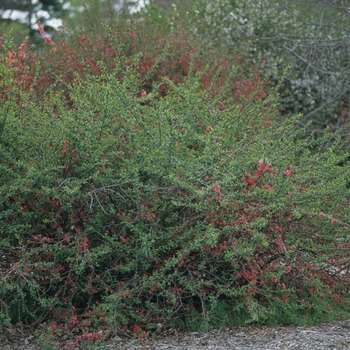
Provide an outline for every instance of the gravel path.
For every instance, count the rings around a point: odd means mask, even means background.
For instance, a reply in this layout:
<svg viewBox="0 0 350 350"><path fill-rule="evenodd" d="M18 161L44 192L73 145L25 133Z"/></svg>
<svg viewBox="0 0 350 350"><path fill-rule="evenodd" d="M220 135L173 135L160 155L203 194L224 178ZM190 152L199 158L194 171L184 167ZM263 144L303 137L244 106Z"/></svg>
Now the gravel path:
<svg viewBox="0 0 350 350"><path fill-rule="evenodd" d="M81 345L78 349L88 349L135 350L147 349L151 350L256 350L321 350L325 349L330 350L350 350L350 321L338 322L307 327L294 327L290 326L286 327L276 327L248 328L240 327L223 330L217 330L206 333L200 333L196 332L172 335L161 335L154 339L148 339L141 342L125 338L121 338L117 336L111 339L102 347L95 346L87 343ZM63 349L65 345L69 343L69 340L58 342L50 348L36 343L33 336L21 336L6 332L0 335L0 350L32 350L51 349L59 350Z"/></svg>

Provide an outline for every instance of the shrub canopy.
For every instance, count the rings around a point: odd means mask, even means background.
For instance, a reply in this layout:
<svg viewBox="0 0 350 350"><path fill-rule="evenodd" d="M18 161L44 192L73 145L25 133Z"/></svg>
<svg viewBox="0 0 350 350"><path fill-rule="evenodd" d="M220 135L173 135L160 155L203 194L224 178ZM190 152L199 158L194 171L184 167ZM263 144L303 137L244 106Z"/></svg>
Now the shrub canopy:
<svg viewBox="0 0 350 350"><path fill-rule="evenodd" d="M108 60L79 60L68 44L60 48L68 53L64 57L58 49L26 53L24 48L6 48L1 58L0 162L0 248L3 253L0 293L2 298L1 321L3 326L20 321L51 320L54 332L76 331L85 324L93 330L129 329L142 336L158 324L170 327L197 328L238 324L265 324L318 322L347 314L349 277L348 262L349 191L348 186L349 165L337 142L325 151L323 147L329 136L301 138L303 130L294 127L299 116L282 119L279 114L277 89L270 88L257 77L255 82L241 83L235 70L206 68L198 70L195 54L188 63L179 62L178 80L166 74L164 57L173 57L173 51L164 51L144 68L142 55L129 55L117 36L107 31L114 41ZM75 57L80 64L65 77L60 69L69 57ZM38 81L51 73L51 87L44 92ZM239 97L236 87L249 86ZM46 62L57 62L51 68ZM38 52L43 63L39 65Z"/></svg>

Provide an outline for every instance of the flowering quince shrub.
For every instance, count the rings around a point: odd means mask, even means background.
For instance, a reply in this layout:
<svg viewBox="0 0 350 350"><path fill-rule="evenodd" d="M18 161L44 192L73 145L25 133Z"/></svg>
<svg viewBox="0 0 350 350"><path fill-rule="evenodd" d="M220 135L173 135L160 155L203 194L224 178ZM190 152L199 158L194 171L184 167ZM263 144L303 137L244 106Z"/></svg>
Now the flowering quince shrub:
<svg viewBox="0 0 350 350"><path fill-rule="evenodd" d="M88 12L87 21L81 29L72 32L64 25L56 35L54 39L50 39L38 20L38 31L44 38L42 44L30 44L28 37L17 49L8 42L7 46L0 42L0 49L4 47L3 63L12 68L15 72L12 84L36 91L36 99L53 91L62 90L66 92L66 98L70 100L66 85L78 76L81 80L88 74L101 75L103 69L115 72L121 80L124 76L126 67L135 67L134 73L137 77L135 88L142 87L146 93L152 92L155 83L161 96L167 95L167 84L158 84L165 75L176 84L184 81L190 70L197 71L205 70L199 88L208 89L211 80L217 69L221 67L220 77L216 81L216 90L221 86L231 71L233 65L230 61L232 53L224 55L218 50L211 48L203 60L203 49L196 47L194 40L186 31L181 22L177 21L173 26L169 26L164 18L156 20L151 14L137 14L114 19L112 15L108 22L101 23L95 18L90 18ZM231 78L230 88L238 101L244 98L251 98L259 88L258 98L265 98L265 93L259 75L253 73L259 71L251 64L251 77L244 73L241 66ZM2 90L3 99L9 95L7 90ZM120 66L120 71L115 71L116 61Z"/></svg>
<svg viewBox="0 0 350 350"><path fill-rule="evenodd" d="M76 339L66 345L67 349L110 336L112 332L131 332L141 340L160 327L207 327L237 324L263 324L317 322L347 315L349 310L349 190L347 186L349 165L338 166L346 157L336 144L322 152L325 139L301 139L302 130L294 128L297 117L281 121L277 111L278 97L273 89L263 98L259 82L249 98L237 103L237 96L232 89L232 73L223 80L218 70L206 86L202 84L206 73L190 68L185 78L178 82L166 76L154 79L151 90L140 77L140 64L125 64L130 57L117 45L118 58L112 71L105 61L95 62L99 72L89 69L80 77L78 64L75 79L62 82L63 86L42 95L35 85L18 79L18 70L6 50L1 59L0 158L0 194L1 304L0 317L1 327L19 321L34 325L37 320L46 321L52 333L59 337L66 333L76 334ZM144 75L151 74L153 68L147 67Z"/></svg>

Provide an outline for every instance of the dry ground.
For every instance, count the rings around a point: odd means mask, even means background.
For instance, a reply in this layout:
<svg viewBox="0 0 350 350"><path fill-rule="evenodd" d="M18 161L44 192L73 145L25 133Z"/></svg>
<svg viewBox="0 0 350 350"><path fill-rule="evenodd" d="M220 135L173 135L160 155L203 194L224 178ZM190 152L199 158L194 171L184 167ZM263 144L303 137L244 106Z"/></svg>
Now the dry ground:
<svg viewBox="0 0 350 350"><path fill-rule="evenodd" d="M84 349L139 350L143 349L154 350L263 350L334 350L350 350L350 320L307 327L282 326L274 327L250 328L238 327L229 329L212 331L205 333L194 332L190 333L172 334L161 334L153 339L151 338L141 342L127 338L123 338L116 336L112 337L106 342L104 346L99 346L88 343L82 344L78 349ZM68 338L52 343L48 342L39 344L33 335L19 332L13 327L0 334L0 350L60 350L72 340Z"/></svg>

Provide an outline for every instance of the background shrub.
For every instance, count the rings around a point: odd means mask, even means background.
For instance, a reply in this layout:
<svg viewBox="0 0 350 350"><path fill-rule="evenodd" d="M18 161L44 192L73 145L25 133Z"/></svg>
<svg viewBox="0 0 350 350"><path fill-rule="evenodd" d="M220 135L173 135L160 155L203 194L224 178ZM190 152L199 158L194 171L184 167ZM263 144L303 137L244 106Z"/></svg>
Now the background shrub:
<svg viewBox="0 0 350 350"><path fill-rule="evenodd" d="M327 126L347 139L348 133L348 101L347 94L349 83L347 52L349 39L348 27L349 23L349 16L346 6L340 1L331 1L313 0L307 1L291 0L285 1L273 0L246 1L234 0L217 0L213 1L199 0L187 8L183 5L178 7L177 12L181 13L180 18L187 17L188 29L204 47L215 47L224 52L233 52L241 58L247 71L251 71L251 66L259 67L261 73L270 75L274 84L280 80L280 74L289 64L292 68L281 88L281 106L287 114L303 113L303 117L299 123L305 126L309 120L314 120L307 130L321 134Z"/></svg>

